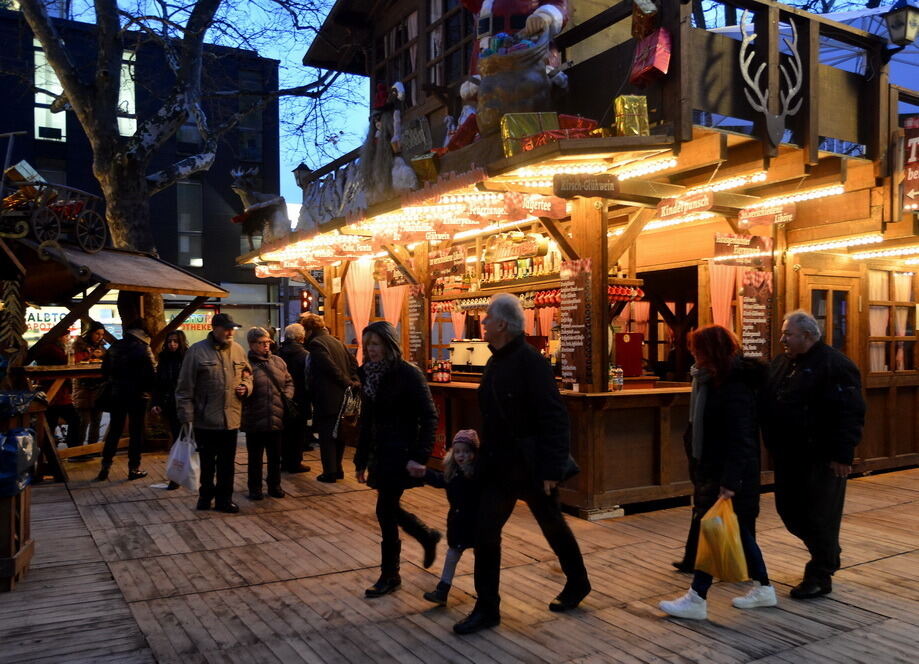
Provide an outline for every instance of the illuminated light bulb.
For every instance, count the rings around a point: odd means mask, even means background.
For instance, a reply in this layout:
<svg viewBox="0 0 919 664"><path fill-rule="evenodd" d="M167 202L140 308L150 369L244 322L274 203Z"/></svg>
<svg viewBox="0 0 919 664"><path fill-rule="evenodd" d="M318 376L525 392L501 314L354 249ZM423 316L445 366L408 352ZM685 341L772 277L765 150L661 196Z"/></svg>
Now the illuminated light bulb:
<svg viewBox="0 0 919 664"><path fill-rule="evenodd" d="M747 210L779 205L794 203L823 198L844 193L844 186L840 184L806 191L797 192L779 196L764 199L747 207Z"/></svg>
<svg viewBox="0 0 919 664"><path fill-rule="evenodd" d="M761 251L759 252L741 253L730 255L715 256L711 260L718 262L739 259L769 257L774 253L770 251Z"/></svg>
<svg viewBox="0 0 919 664"><path fill-rule="evenodd" d="M663 220L653 220L647 223L642 230L654 230L701 220L709 219L718 216L714 213L710 212L701 212L675 218ZM619 236L623 234L625 230L623 226L607 232L607 237Z"/></svg>
<svg viewBox="0 0 919 664"><path fill-rule="evenodd" d="M765 181L768 174L764 171L758 171L758 172L746 175L732 177L702 185L692 187L688 189L686 193L697 193L709 191L715 192L733 189Z"/></svg>
<svg viewBox="0 0 919 664"><path fill-rule="evenodd" d="M675 167L677 164L677 158L668 158L666 159L658 159L645 162L640 162L632 166L624 167L622 169L615 171L615 174L620 181L651 174L660 171Z"/></svg>
<svg viewBox="0 0 919 664"><path fill-rule="evenodd" d="M879 234L873 234L871 235L859 236L821 242L789 246L787 250L788 254L796 254L817 252L878 243L883 241L883 236ZM861 254L852 254L850 258L858 258Z"/></svg>

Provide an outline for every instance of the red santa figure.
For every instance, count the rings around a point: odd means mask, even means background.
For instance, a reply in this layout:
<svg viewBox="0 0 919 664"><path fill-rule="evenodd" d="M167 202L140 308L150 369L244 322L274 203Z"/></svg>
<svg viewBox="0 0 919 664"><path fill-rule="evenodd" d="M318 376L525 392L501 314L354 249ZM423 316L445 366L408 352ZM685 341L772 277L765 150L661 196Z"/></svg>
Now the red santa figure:
<svg viewBox="0 0 919 664"><path fill-rule="evenodd" d="M469 11L477 15L477 36L479 40L479 51L488 47L488 39L500 33L513 34L519 33L524 37L531 38L548 30L548 38L552 39L563 29L569 17L568 0L461 0L463 6ZM478 53L474 53L472 60L472 75L477 73L477 59Z"/></svg>

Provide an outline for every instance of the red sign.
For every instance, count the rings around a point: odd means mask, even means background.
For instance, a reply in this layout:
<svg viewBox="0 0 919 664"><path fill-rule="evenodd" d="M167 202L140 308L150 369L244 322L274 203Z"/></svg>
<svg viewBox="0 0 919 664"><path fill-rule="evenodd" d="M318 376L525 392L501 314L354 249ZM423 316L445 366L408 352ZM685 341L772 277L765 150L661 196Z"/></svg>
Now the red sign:
<svg viewBox="0 0 919 664"><path fill-rule="evenodd" d="M714 194L709 191L690 194L676 198L670 198L661 200L657 206L657 219L661 220L665 220L677 218L709 210L714 205Z"/></svg>
<svg viewBox="0 0 919 664"><path fill-rule="evenodd" d="M757 225L771 225L781 223L788 223L794 220L796 209L796 203L785 203L776 205L748 208L742 209L738 215L738 222L740 226Z"/></svg>
<svg viewBox="0 0 919 664"><path fill-rule="evenodd" d="M553 196L545 196L534 194L525 194L512 192L505 195L505 203L511 220L523 219L528 216L545 217L555 219L560 219L567 216L567 205L564 199Z"/></svg>
<svg viewBox="0 0 919 664"><path fill-rule="evenodd" d="M904 125L905 133L904 178L904 208L908 210L919 210L919 116L912 116L907 118Z"/></svg>
<svg viewBox="0 0 919 664"><path fill-rule="evenodd" d="M461 247L450 247L450 248L431 250L428 257L430 277L435 277L462 274L464 270L466 255L465 250Z"/></svg>

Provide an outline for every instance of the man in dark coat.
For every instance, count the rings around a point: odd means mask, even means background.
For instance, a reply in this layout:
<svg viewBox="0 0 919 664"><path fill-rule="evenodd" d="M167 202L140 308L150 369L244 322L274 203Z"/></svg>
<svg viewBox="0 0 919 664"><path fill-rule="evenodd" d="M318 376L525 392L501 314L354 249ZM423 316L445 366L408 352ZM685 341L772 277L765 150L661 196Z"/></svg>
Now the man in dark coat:
<svg viewBox="0 0 919 664"><path fill-rule="evenodd" d="M525 501L556 555L567 578L566 586L549 606L551 611L565 611L576 607L591 589L579 546L560 510L557 485L570 474L569 420L550 367L534 348L526 343L523 335L524 311L514 295L500 294L493 297L483 324L485 340L489 342L493 355L488 361L478 392L483 425L478 472L483 485L476 537L475 578L477 600L473 613L453 626L457 634L468 634L500 624L499 584L501 549L500 543L501 531L519 498Z"/></svg>
<svg viewBox="0 0 919 664"><path fill-rule="evenodd" d="M305 346L309 354L306 386L311 396L313 407L313 424L319 436L320 452L323 471L316 479L322 482L333 483L344 477L342 466L345 441L333 435L339 415L345 392L348 388L359 388L358 366L355 358L337 338L328 333L323 317L309 313L301 317L300 322L307 336Z"/></svg>
<svg viewBox="0 0 919 664"><path fill-rule="evenodd" d="M150 340L143 321L139 319L126 325L123 338L112 345L103 360L102 370L103 378L109 382L111 387L111 418L104 444L101 468L95 481L104 481L108 479L109 473L126 420L129 424L129 443L128 480L144 478L148 474L140 469L147 405L155 383L155 363L149 344Z"/></svg>
<svg viewBox="0 0 919 664"><path fill-rule="evenodd" d="M859 370L845 355L822 342L819 325L811 315L803 311L796 311L786 315L782 330L782 342L786 353L772 362L762 405L762 423L765 442L774 457L776 508L789 531L804 542L811 556L805 568L803 581L789 592L794 599L808 599L832 592L831 577L840 566L839 533L845 496L846 479L851 472L855 447L861 439L865 413Z"/></svg>
<svg viewBox="0 0 919 664"><path fill-rule="evenodd" d="M286 327L284 331L284 341L281 343L277 354L283 359L294 382L294 400L298 407L298 415L295 425L285 427L282 451L282 469L290 473L309 472L310 468L302 463L304 450L312 450L312 434L307 425L311 409L306 382L306 361L309 355L303 344L305 340L304 327L297 322Z"/></svg>

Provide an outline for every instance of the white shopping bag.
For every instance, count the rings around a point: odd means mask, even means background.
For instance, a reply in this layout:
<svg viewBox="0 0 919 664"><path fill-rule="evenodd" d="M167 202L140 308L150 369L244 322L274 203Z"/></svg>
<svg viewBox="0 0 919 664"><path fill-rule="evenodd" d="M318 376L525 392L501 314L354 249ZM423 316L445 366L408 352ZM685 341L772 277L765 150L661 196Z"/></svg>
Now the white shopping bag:
<svg viewBox="0 0 919 664"><path fill-rule="evenodd" d="M166 475L168 479L192 491L198 491L199 485L200 463L192 428L189 424L184 424L181 429L178 437L171 448L166 467Z"/></svg>

